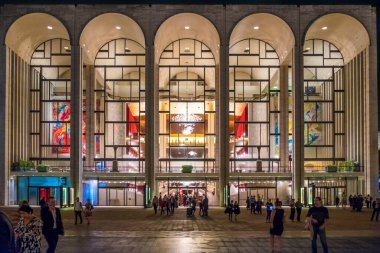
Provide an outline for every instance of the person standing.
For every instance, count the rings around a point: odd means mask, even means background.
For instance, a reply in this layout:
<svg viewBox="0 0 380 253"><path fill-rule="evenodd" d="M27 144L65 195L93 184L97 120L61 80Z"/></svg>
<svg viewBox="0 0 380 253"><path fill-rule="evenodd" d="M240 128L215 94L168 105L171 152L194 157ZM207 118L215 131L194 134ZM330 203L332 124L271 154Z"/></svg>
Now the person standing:
<svg viewBox="0 0 380 253"><path fill-rule="evenodd" d="M251 196L250 202L251 208L251 215L252 213L256 214L256 201L255 196Z"/></svg>
<svg viewBox="0 0 380 253"><path fill-rule="evenodd" d="M175 203L175 199L173 195L172 195L170 199L171 214L174 214Z"/></svg>
<svg viewBox="0 0 380 253"><path fill-rule="evenodd" d="M233 200L231 200L231 201L227 206L225 210L225 213L229 215L228 216L229 221L232 221L232 217L234 205L233 204Z"/></svg>
<svg viewBox="0 0 380 253"><path fill-rule="evenodd" d="M273 209L273 204L270 198L268 202L266 202L266 208L267 212L266 219L266 223L270 223L272 211Z"/></svg>
<svg viewBox="0 0 380 253"><path fill-rule="evenodd" d="M55 201L54 197L50 197L49 201L48 202L48 206L43 208L41 211L41 217L43 224L42 232L48 244L48 248L47 253L54 253L57 246L58 240L59 235L63 235L64 234L64 230L62 222L61 214L59 208L55 208Z"/></svg>
<svg viewBox="0 0 380 253"><path fill-rule="evenodd" d="M237 221L237 217L240 213L240 209L239 205L237 201L236 200L233 206L233 211L235 215L235 222Z"/></svg>
<svg viewBox="0 0 380 253"><path fill-rule="evenodd" d="M297 222L300 222L301 221L300 218L302 210L302 204L299 199L298 201L297 199L297 202L295 204L297 215Z"/></svg>
<svg viewBox="0 0 380 253"><path fill-rule="evenodd" d="M82 224L83 221L82 216L83 209L82 202L79 201L79 197L77 197L74 203L75 222L75 226L77 224L78 216L80 220L80 224Z"/></svg>
<svg viewBox="0 0 380 253"><path fill-rule="evenodd" d="M208 203L208 199L206 194L205 197L203 200L203 204L202 207L203 205L203 210L204 216L208 216L208 207L209 209Z"/></svg>
<svg viewBox="0 0 380 253"><path fill-rule="evenodd" d="M295 207L295 199L291 199L290 204L290 215L289 219L293 222L294 222L295 214L295 210L296 212Z"/></svg>
<svg viewBox="0 0 380 253"><path fill-rule="evenodd" d="M247 195L246 204L246 209L249 210L250 206L250 200L248 196Z"/></svg>
<svg viewBox="0 0 380 253"><path fill-rule="evenodd" d="M272 221L270 225L270 238L272 251L270 252L281 252L282 247L281 242L281 236L283 232L284 228L284 220L285 214L283 209L282 208L282 202L280 201L276 201L276 205L271 217Z"/></svg>
<svg viewBox="0 0 380 253"><path fill-rule="evenodd" d="M353 205L353 197L350 193L349 198L349 204L351 208Z"/></svg>
<svg viewBox="0 0 380 253"><path fill-rule="evenodd" d="M319 235L320 240L323 248L323 253L328 253L328 249L326 237L326 227L327 221L329 218L329 213L327 208L322 205L322 202L320 197L315 197L314 202L314 206L312 207L308 210L307 217L311 217L312 233L313 233L312 238L312 253L317 253L317 236Z"/></svg>
<svg viewBox="0 0 380 253"><path fill-rule="evenodd" d="M44 197L40 199L39 204L41 209L46 206L46 202L45 197Z"/></svg>
<svg viewBox="0 0 380 253"><path fill-rule="evenodd" d="M156 216L157 212L158 200L157 196L154 196L153 201L152 202L155 214Z"/></svg>
<svg viewBox="0 0 380 253"><path fill-rule="evenodd" d="M90 199L87 199L85 206L84 215L87 220L87 223L89 226L90 222L90 217L92 217L92 212L94 208L92 204L90 203Z"/></svg>
<svg viewBox="0 0 380 253"><path fill-rule="evenodd" d="M203 199L201 196L199 203L199 215L202 216L204 215L203 210Z"/></svg>
<svg viewBox="0 0 380 253"><path fill-rule="evenodd" d="M13 227L12 228L12 223L7 214L0 210L0 252L9 253L13 253L14 251L14 240L15 242Z"/></svg>
<svg viewBox="0 0 380 253"><path fill-rule="evenodd" d="M372 206L373 210L371 218L371 220L372 222L375 216L376 213L376 221L378 222L379 215L380 211L380 198L377 198L374 202L373 200Z"/></svg>
<svg viewBox="0 0 380 253"><path fill-rule="evenodd" d="M18 242L19 247L18 252L26 253L39 253L41 250L41 226L42 226L41 222L38 218L33 215L33 211L30 206L24 205L19 208L21 218L14 231L15 231L16 239Z"/></svg>

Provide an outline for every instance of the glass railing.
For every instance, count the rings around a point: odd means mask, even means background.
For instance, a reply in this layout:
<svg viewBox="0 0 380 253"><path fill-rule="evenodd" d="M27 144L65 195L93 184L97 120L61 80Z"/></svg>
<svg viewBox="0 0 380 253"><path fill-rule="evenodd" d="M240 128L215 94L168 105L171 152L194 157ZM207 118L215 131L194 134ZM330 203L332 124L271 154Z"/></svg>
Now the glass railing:
<svg viewBox="0 0 380 253"><path fill-rule="evenodd" d="M214 173L218 172L215 165L215 159L204 159L200 160L198 159L178 160L174 159L170 159L164 158L166 159L160 159L159 162L158 172L161 173Z"/></svg>
<svg viewBox="0 0 380 253"><path fill-rule="evenodd" d="M329 165L327 166L304 166L304 170L305 172L316 173L326 173L324 172L331 173L343 173L364 172L364 166L349 166L333 165Z"/></svg>
<svg viewBox="0 0 380 253"><path fill-rule="evenodd" d="M237 159L235 160L231 159L230 162L230 173L290 173L292 170L292 164L293 163L289 162L288 166L281 166L280 164L280 160L262 160L261 163L261 167L260 164L256 161L258 160L249 160Z"/></svg>
<svg viewBox="0 0 380 253"><path fill-rule="evenodd" d="M86 172L106 173L145 173L145 162L140 161L140 165L139 167L129 166L119 166L115 167L111 166L83 166L83 171Z"/></svg>
<svg viewBox="0 0 380 253"><path fill-rule="evenodd" d="M28 167L20 166L12 166L11 171L16 172L24 172L37 173L35 172L44 173L65 172L70 172L70 166L51 166L45 165L43 166L32 166Z"/></svg>

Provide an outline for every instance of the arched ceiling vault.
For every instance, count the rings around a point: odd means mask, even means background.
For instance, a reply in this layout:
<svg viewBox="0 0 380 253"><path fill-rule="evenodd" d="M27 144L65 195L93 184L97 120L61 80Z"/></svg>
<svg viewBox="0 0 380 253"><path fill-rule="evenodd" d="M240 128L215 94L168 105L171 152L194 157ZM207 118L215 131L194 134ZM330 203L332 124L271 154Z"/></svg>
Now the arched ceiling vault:
<svg viewBox="0 0 380 253"><path fill-rule="evenodd" d="M98 16L92 19L85 27L82 32L80 39L80 44L82 48L83 52L83 59L86 64L94 64L95 57L98 51L103 45L112 40L122 38L130 39L135 41L145 48L145 39L144 34L142 30L138 24L133 20L127 16L117 13L106 13Z"/></svg>
<svg viewBox="0 0 380 253"><path fill-rule="evenodd" d="M219 52L220 38L217 30L213 24L209 20L204 17L197 14L189 13L182 13L173 16L169 18L164 22L160 26L156 33L154 44L155 44L155 62L158 63L161 55L164 49L172 42L180 39L189 38L198 40L202 42L209 47L213 54L217 65L219 62ZM188 27L190 29L185 29Z"/></svg>
<svg viewBox="0 0 380 253"><path fill-rule="evenodd" d="M363 25L356 19L351 16L345 14L337 13L332 13L320 17L311 24L305 36L305 41L311 39L320 39L328 41L333 44L339 49L343 56L345 64L351 60L364 49L369 46L370 42L369 36L367 31Z"/></svg>
<svg viewBox="0 0 380 253"><path fill-rule="evenodd" d="M48 40L56 38L60 38L70 40L69 34L66 28L58 19L51 15L44 13L33 13L22 16L18 19L12 24L7 32L5 40L6 46L13 50L13 51L27 62L30 63L31 56L36 48L42 43Z"/></svg>
<svg viewBox="0 0 380 253"><path fill-rule="evenodd" d="M280 63L284 62L291 53L295 43L294 35L291 29L285 21L278 17L272 14L264 13L257 13L246 17L239 22L234 28L231 34L229 42L231 46L242 40L251 38L261 40L266 42L272 46L276 51L280 59Z"/></svg>

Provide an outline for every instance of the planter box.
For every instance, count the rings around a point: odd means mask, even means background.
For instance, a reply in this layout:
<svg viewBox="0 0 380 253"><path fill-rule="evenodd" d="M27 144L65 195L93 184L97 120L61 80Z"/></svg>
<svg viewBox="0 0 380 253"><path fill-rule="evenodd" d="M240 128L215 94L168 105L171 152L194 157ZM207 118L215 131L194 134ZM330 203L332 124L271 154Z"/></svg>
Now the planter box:
<svg viewBox="0 0 380 253"><path fill-rule="evenodd" d="M49 166L37 166L37 171L40 172L48 172L49 170Z"/></svg>
<svg viewBox="0 0 380 253"><path fill-rule="evenodd" d="M325 167L325 171L328 172L337 172L337 166L335 165L329 165Z"/></svg>

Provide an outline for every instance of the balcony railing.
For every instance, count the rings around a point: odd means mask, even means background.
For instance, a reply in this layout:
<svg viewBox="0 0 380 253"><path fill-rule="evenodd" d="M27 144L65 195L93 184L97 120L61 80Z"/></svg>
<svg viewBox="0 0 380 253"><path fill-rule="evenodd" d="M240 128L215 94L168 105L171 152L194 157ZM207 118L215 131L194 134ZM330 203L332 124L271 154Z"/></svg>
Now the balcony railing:
<svg viewBox="0 0 380 253"><path fill-rule="evenodd" d="M160 159L159 161L159 165L158 172L161 173L216 173L217 171L215 164L215 159L207 159L207 158L203 160L191 159L186 160L164 159ZM182 165L192 165L191 171L190 171L186 168L182 167ZM174 165L171 163L181 163L181 165Z"/></svg>
<svg viewBox="0 0 380 253"><path fill-rule="evenodd" d="M332 165L328 166L305 166L304 169L305 172L318 173L343 173L364 172L364 166L343 166L335 165Z"/></svg>
<svg viewBox="0 0 380 253"><path fill-rule="evenodd" d="M113 168L112 166L105 166L101 167L97 166L83 166L83 171L86 172L106 173L145 173L145 166L139 167L141 168L130 166L117 166L117 168ZM146 163L142 164L145 165L145 164Z"/></svg>
<svg viewBox="0 0 380 253"><path fill-rule="evenodd" d="M280 161L278 160L263 160L263 167L255 166L234 165L238 163L251 162L256 162L258 161L238 159L240 160L230 160L230 173L255 173L259 172L268 173L290 173L292 170L292 165L290 161L288 165L289 166L280 166Z"/></svg>
<svg viewBox="0 0 380 253"><path fill-rule="evenodd" d="M29 167L25 167L13 166L11 169L11 171L16 172L24 172L29 173L27 172L34 173L45 173L64 172L70 172L70 166L45 166L41 167L37 166Z"/></svg>

